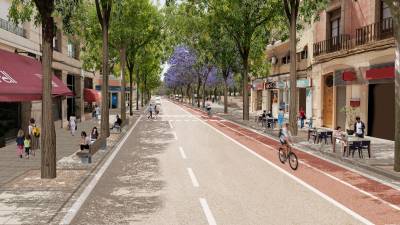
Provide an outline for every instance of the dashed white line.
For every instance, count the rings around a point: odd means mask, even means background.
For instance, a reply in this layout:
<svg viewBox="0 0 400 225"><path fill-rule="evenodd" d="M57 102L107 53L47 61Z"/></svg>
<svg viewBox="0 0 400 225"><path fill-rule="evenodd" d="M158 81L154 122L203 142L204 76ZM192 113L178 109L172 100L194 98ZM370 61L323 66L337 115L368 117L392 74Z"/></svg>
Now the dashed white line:
<svg viewBox="0 0 400 225"><path fill-rule="evenodd" d="M173 129L174 128L171 121L168 121L170 128Z"/></svg>
<svg viewBox="0 0 400 225"><path fill-rule="evenodd" d="M207 203L206 199L202 198L199 198L200 203L202 207L204 213L207 219L209 225L215 225L217 224L213 215Z"/></svg>
<svg viewBox="0 0 400 225"><path fill-rule="evenodd" d="M194 174L192 169L191 168L187 168L189 176L190 176L192 183L194 187L199 187L199 184L197 179Z"/></svg>
<svg viewBox="0 0 400 225"><path fill-rule="evenodd" d="M172 136L173 135L175 140L179 140L178 139L176 132L172 132Z"/></svg>
<svg viewBox="0 0 400 225"><path fill-rule="evenodd" d="M182 147L179 147L179 150L181 155L183 159L186 159L187 158L185 153Z"/></svg>
<svg viewBox="0 0 400 225"><path fill-rule="evenodd" d="M202 120L198 119L200 122L209 127L218 133L230 140L244 149L256 157L265 162L277 170L281 172L294 180L305 187L318 195L327 201L346 212L347 213L364 224L373 225L373 223L367 219L338 202L332 198L315 188L304 181L288 172L260 155L231 137L230 137L221 131ZM191 114L190 113L181 107L179 106L181 110L187 113L187 114Z"/></svg>

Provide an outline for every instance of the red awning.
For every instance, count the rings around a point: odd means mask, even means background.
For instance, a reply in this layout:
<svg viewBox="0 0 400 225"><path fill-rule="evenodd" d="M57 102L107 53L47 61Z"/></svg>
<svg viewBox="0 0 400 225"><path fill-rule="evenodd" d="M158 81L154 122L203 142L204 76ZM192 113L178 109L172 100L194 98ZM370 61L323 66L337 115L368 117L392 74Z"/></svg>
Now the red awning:
<svg viewBox="0 0 400 225"><path fill-rule="evenodd" d="M374 68L366 71L366 78L369 80L379 79L383 79L394 78L395 74L395 69L393 66L389 66L389 67L378 68Z"/></svg>
<svg viewBox="0 0 400 225"><path fill-rule="evenodd" d="M42 68L40 62L32 58L19 55L8 51L0 50L0 102L13 102L24 101L41 100L42 96ZM54 97L61 96L69 96L73 95L72 91L59 79L53 75L52 82L52 93Z"/></svg>
<svg viewBox="0 0 400 225"><path fill-rule="evenodd" d="M90 103L95 102L99 102L101 101L100 94L96 91L92 89L85 88L84 91L84 101Z"/></svg>

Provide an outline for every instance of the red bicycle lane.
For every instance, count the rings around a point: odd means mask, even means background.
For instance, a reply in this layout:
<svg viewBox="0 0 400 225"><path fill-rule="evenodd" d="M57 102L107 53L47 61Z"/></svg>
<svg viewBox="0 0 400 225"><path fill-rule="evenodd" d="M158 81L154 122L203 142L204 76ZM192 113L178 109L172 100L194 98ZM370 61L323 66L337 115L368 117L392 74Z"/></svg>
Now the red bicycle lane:
<svg viewBox="0 0 400 225"><path fill-rule="evenodd" d="M191 113L200 116L200 119L237 142L246 147L255 153L316 189L320 192L332 199L346 208L354 212L368 221L361 221L367 223L369 221L375 224L400 224L400 190L396 189L355 172L296 148L294 150L300 161L298 170L292 171L287 164L283 164L279 161L277 151L280 143L273 139L236 124L214 116L210 119L203 111L179 104Z"/></svg>

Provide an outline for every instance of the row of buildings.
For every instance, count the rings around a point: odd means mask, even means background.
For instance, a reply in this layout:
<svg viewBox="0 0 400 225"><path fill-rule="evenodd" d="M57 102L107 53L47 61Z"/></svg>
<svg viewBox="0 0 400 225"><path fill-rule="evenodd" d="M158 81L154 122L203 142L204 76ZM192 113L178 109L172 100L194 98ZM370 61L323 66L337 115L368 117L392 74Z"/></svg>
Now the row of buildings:
<svg viewBox="0 0 400 225"><path fill-rule="evenodd" d="M87 72L82 67L82 62L79 57L81 48L79 40L73 36L69 36L63 33L60 24L62 23L57 23L58 28L53 43L54 50L52 67L55 76L59 79L71 90L73 94L69 96L54 96L53 101L53 111L54 119L60 127L64 127L70 115L74 115L80 120L84 120L92 110L93 105L101 99L100 94L102 82L101 77L98 72ZM36 27L32 22L28 22L21 25L16 25L9 21L8 17L8 13L12 0L0 0L0 51L5 51L21 56L12 59L24 61L28 57L40 61L41 55L41 31L40 27ZM30 118L35 118L40 126L41 116L41 101L13 101L6 98L4 102L0 102L0 137L10 138L15 137L18 129L27 126ZM110 100L109 104L110 108L119 108L121 104L120 98L121 84L120 80L110 75ZM11 66L14 62L7 58L0 58L0 72L9 73L1 67ZM129 100L129 93L127 93L127 100Z"/></svg>
<svg viewBox="0 0 400 225"><path fill-rule="evenodd" d="M332 0L325 11L320 14L320 19L307 27L298 35L297 52L297 59L290 59L289 48L289 41L279 42L267 47L266 54L272 65L268 77L252 80L251 103L250 111L271 110L275 117L281 108L288 114L289 92L289 67L292 60L297 60L297 73L298 107L305 110L308 119L312 119L314 126L333 128L337 126L349 127L350 114L346 115L344 109L353 109L365 122L367 135L390 140L394 140L394 105L395 97L394 74L395 46L392 17L389 8L382 0Z"/></svg>

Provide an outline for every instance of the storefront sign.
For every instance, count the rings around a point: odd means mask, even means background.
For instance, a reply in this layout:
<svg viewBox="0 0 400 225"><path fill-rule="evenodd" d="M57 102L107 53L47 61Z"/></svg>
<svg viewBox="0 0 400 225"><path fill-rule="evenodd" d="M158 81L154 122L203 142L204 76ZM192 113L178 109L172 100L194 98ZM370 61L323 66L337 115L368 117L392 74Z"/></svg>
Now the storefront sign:
<svg viewBox="0 0 400 225"><path fill-rule="evenodd" d="M355 72L353 71L345 71L342 73L342 77L343 81L352 81L357 80L357 77Z"/></svg>
<svg viewBox="0 0 400 225"><path fill-rule="evenodd" d="M7 72L3 71L0 70L0 83L4 82L10 84L17 84L17 80L16 82Z"/></svg>
<svg viewBox="0 0 400 225"><path fill-rule="evenodd" d="M380 68L374 68L366 71L366 77L368 80L379 79L387 79L394 78L395 70L396 69L392 66L388 67Z"/></svg>
<svg viewBox="0 0 400 225"><path fill-rule="evenodd" d="M266 82L265 85L265 89L276 89L276 82Z"/></svg>
<svg viewBox="0 0 400 225"><path fill-rule="evenodd" d="M300 79L298 80L297 80L296 84L297 88L306 88L311 86L310 84L310 80L308 79ZM290 88L290 81L287 81L287 87Z"/></svg>
<svg viewBox="0 0 400 225"><path fill-rule="evenodd" d="M287 84L286 86L286 82L282 81L278 81L280 82L277 82L277 86L279 89L283 89L286 88Z"/></svg>

